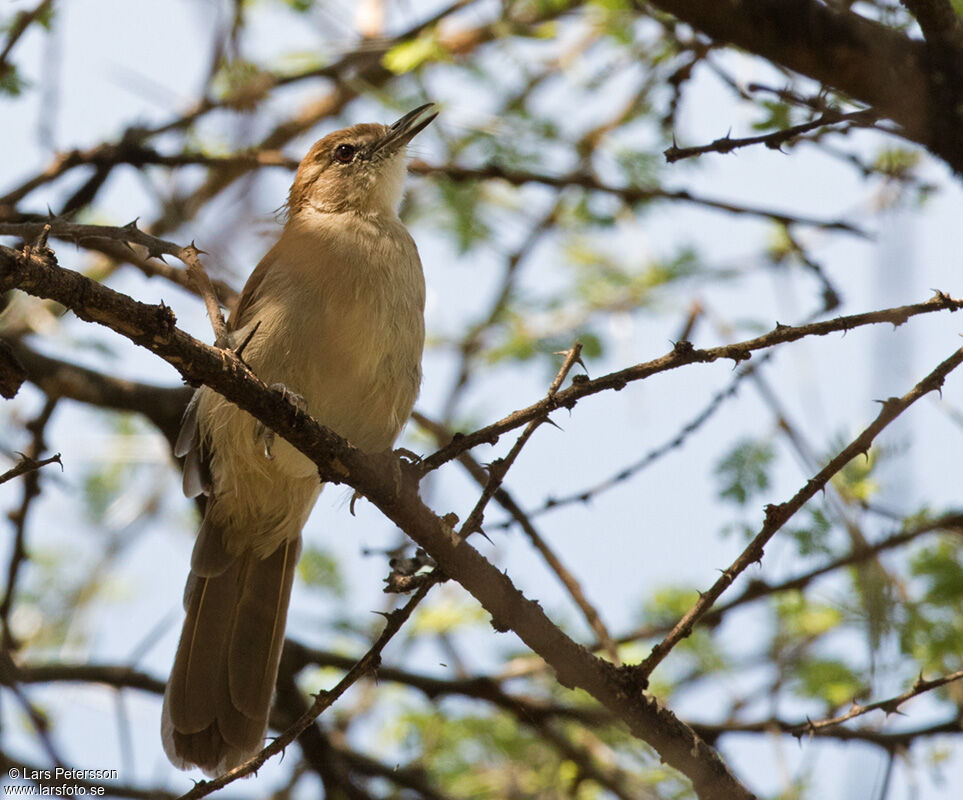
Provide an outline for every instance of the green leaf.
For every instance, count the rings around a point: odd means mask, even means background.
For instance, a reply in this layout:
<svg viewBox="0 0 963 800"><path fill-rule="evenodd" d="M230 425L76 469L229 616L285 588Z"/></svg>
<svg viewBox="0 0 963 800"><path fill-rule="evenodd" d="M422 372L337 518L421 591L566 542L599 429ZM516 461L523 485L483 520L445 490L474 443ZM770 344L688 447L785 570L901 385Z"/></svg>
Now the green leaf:
<svg viewBox="0 0 963 800"><path fill-rule="evenodd" d="M800 696L821 699L834 708L849 703L864 694L865 686L859 674L840 659L823 659L815 658L797 661L793 666L795 677L795 690Z"/></svg>
<svg viewBox="0 0 963 800"><path fill-rule="evenodd" d="M0 71L0 94L4 94L12 96L19 96L22 92L29 84L20 75L15 65L11 64L6 64Z"/></svg>
<svg viewBox="0 0 963 800"><path fill-rule="evenodd" d="M396 74L403 74L417 69L427 62L448 60L450 56L448 52L440 43L433 29L427 29L414 39L401 42L390 49L382 58L382 63L387 69Z"/></svg>
<svg viewBox="0 0 963 800"><path fill-rule="evenodd" d="M328 551L315 546L308 546L303 553L298 564L298 574L308 587L323 592L328 592L339 598L344 597L346 593L346 588L339 565L335 557Z"/></svg>
<svg viewBox="0 0 963 800"><path fill-rule="evenodd" d="M929 547L916 554L911 561L911 575L924 578L926 586L925 601L934 605L954 608L963 607L963 550L955 540L945 539L934 547Z"/></svg>
<svg viewBox="0 0 963 800"><path fill-rule="evenodd" d="M791 537L795 540L799 554L803 556L822 555L828 555L832 553L832 549L829 544L829 538L832 528L832 524L822 509L806 506L805 511L808 516L808 524L801 527L793 527L786 529Z"/></svg>
<svg viewBox="0 0 963 800"><path fill-rule="evenodd" d="M215 94L232 108L243 111L252 110L263 99L273 86L274 78L254 62L239 59L226 62L217 73L213 85Z"/></svg>
<svg viewBox="0 0 963 800"><path fill-rule="evenodd" d="M812 601L800 591L789 591L778 597L774 603L779 631L778 639L792 644L801 639L811 639L828 633L842 624L845 618L843 612L835 606Z"/></svg>
<svg viewBox="0 0 963 800"><path fill-rule="evenodd" d="M642 611L642 623L655 625L666 624L674 624L677 619L689 611L699 598L699 591L694 588L682 586L665 586L657 589L650 599L645 602Z"/></svg>
<svg viewBox="0 0 963 800"><path fill-rule="evenodd" d="M450 633L467 626L485 623L488 619L488 615L480 605L463 597L461 600L448 600L420 608L409 625L409 630L414 634L439 634Z"/></svg>
<svg viewBox="0 0 963 800"><path fill-rule="evenodd" d="M765 118L751 125L755 131L775 130L781 130L790 127L792 123L791 118L791 106L787 103L770 100L763 100L759 105L768 112Z"/></svg>
<svg viewBox="0 0 963 800"><path fill-rule="evenodd" d="M437 185L441 198L441 209L444 213L438 217L448 233L453 235L459 253L465 253L477 243L487 240L491 232L480 211L483 187L480 181L454 181L440 180Z"/></svg>
<svg viewBox="0 0 963 800"><path fill-rule="evenodd" d="M857 456L846 464L832 479L832 484L846 501L866 502L879 492L880 484L871 476L879 463L881 455L879 448L873 447L866 454Z"/></svg>
<svg viewBox="0 0 963 800"><path fill-rule="evenodd" d="M718 496L743 506L757 494L768 489L770 484L768 470L774 460L775 452L771 442L764 440L743 439L725 456L716 465L715 472L720 484Z"/></svg>
<svg viewBox="0 0 963 800"><path fill-rule="evenodd" d="M878 153L872 165L875 170L885 176L895 178L909 178L922 161L922 154L918 151L905 148L894 148L885 149Z"/></svg>

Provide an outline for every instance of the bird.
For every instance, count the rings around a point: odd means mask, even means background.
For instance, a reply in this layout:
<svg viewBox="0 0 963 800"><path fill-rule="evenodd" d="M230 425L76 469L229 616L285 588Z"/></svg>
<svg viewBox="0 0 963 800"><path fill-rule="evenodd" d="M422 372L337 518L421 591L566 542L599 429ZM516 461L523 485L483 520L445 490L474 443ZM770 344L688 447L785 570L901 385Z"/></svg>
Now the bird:
<svg viewBox="0 0 963 800"><path fill-rule="evenodd" d="M363 123L330 133L314 144L300 163L286 202L286 220L280 237L252 272L228 320L230 341L253 372L320 423L365 452L380 452L392 446L409 416L420 388L424 337L425 280L416 244L398 215L407 169L406 145L438 115L431 102L413 110L390 125ZM305 522L322 488L315 464L286 441L210 388L201 386L187 406L173 452L184 459L183 485L186 496L207 495L204 516L194 545L184 595L185 619L162 706L161 739L169 760L180 769L198 768L213 777L246 762L262 748L282 649L287 612Z"/></svg>

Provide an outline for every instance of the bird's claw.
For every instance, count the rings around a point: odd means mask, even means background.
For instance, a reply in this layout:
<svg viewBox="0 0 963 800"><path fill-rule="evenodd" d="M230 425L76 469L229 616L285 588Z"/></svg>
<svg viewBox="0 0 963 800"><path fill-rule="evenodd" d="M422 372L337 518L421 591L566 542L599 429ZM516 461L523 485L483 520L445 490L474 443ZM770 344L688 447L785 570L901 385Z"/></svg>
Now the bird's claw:
<svg viewBox="0 0 963 800"><path fill-rule="evenodd" d="M303 396L292 391L282 383L272 383L269 388L280 393L284 399L300 411L304 412L307 408L307 402Z"/></svg>
<svg viewBox="0 0 963 800"><path fill-rule="evenodd" d="M266 426L261 421L256 421L254 429L254 439L256 443L260 442L262 444L264 457L268 460L273 460L272 448L275 441L276 436L275 432Z"/></svg>
<svg viewBox="0 0 963 800"><path fill-rule="evenodd" d="M254 440L262 444L264 456L269 461L275 459L272 450L276 437L275 432L260 421L256 421L254 431ZM269 388L280 393L284 399L303 413L307 408L307 402L303 396L292 391L281 383L273 383Z"/></svg>

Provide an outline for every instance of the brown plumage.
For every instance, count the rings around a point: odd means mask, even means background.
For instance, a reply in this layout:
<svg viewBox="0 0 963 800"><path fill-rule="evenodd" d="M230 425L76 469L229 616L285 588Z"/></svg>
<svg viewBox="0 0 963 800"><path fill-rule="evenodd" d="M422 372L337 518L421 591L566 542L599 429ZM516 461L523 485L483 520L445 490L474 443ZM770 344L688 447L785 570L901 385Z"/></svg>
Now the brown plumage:
<svg viewBox="0 0 963 800"><path fill-rule="evenodd" d="M254 270L228 323L235 343L249 340L243 358L263 380L299 394L307 413L370 453L391 447L410 413L420 384L420 362L424 339L424 282L416 247L396 215L404 177L404 145L434 117L427 105L391 125L357 125L321 139L302 161L289 196L288 219L280 239ZM184 487L186 495L208 494L206 513L193 550L184 600L186 617L165 697L162 715L162 740L169 759L180 768L198 767L213 776L246 761L263 746L303 526L321 488L312 462L212 390L202 386L187 408L174 453L184 457Z"/></svg>

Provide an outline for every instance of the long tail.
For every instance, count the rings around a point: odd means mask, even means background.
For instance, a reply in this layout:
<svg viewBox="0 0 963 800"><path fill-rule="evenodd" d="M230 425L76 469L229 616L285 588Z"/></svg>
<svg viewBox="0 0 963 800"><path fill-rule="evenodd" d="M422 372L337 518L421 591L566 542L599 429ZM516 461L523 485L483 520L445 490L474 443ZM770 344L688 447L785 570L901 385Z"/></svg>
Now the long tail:
<svg viewBox="0 0 963 800"><path fill-rule="evenodd" d="M198 537L184 599L186 618L164 700L162 719L163 748L174 765L184 770L195 764L209 775L219 774L247 760L263 746L274 685L276 681L294 572L300 551L300 537L289 539L264 559L249 552L237 557L228 556L223 546L231 534L212 529L209 512Z"/></svg>

